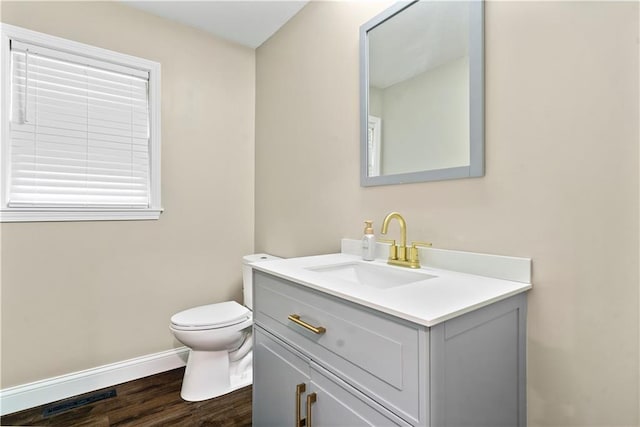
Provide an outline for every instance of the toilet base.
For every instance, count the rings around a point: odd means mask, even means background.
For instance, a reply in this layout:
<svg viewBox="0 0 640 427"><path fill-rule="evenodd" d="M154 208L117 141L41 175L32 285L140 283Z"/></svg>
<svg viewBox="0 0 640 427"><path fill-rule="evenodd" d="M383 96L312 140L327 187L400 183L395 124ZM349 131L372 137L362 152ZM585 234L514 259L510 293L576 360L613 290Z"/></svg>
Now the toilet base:
<svg viewBox="0 0 640 427"><path fill-rule="evenodd" d="M251 353L247 354L244 358L234 362L229 362L229 351L190 351L181 389L181 399L188 401L202 401L220 396L252 384L252 366L250 362Z"/></svg>

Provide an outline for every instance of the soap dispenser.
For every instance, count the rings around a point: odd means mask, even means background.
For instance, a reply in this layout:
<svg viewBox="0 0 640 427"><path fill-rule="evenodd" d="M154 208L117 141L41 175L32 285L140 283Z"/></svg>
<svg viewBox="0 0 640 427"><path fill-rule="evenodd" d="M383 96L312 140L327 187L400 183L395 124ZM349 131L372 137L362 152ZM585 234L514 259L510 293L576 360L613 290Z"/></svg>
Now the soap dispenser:
<svg viewBox="0 0 640 427"><path fill-rule="evenodd" d="M374 222L371 220L366 220L365 223L364 235L362 241L362 259L366 261L372 261L375 259L376 245L376 239L374 233L372 223Z"/></svg>

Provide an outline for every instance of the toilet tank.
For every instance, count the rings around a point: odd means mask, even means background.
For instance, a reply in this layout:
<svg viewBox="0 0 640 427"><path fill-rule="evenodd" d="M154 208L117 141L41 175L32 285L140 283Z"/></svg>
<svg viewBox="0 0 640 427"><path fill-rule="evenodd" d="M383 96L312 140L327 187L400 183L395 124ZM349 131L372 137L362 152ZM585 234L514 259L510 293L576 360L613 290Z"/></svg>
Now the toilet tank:
<svg viewBox="0 0 640 427"><path fill-rule="evenodd" d="M252 265L256 263L272 260L281 259L280 257L262 253L260 254L253 254L244 256L242 268L243 276L243 291L244 305L250 309L253 309L252 286Z"/></svg>

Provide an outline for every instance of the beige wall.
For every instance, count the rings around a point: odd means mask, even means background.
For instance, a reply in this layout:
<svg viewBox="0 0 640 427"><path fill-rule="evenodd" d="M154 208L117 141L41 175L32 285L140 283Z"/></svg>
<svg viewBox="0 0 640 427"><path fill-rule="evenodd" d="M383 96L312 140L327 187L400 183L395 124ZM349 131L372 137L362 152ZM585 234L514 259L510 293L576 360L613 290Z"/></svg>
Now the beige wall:
<svg viewBox="0 0 640 427"><path fill-rule="evenodd" d="M169 317L175 312L199 304L241 298L241 256L253 251L255 52L125 6L116 2L1 2L3 22L157 61L162 64L162 199L165 212L158 221L39 223L2 224L2 388L178 347L168 328Z"/></svg>
<svg viewBox="0 0 640 427"><path fill-rule="evenodd" d="M382 90L381 136L382 140L381 167L382 174L394 174L466 166L470 165L469 126L469 57L465 56L448 62L386 88ZM423 137L429 131L429 138Z"/></svg>
<svg viewBox="0 0 640 427"><path fill-rule="evenodd" d="M286 256L326 253L339 250L339 238L361 236L363 219L374 218L378 228L386 212L397 209L407 217L409 238L432 241L438 247L533 258L534 290L530 293L528 323L528 417L530 426L638 426L639 346L639 244L638 61L639 11L637 2L487 2L486 7L486 174L484 178L371 188L359 187L358 27L389 3L314 2L308 5L277 34L257 50L256 147L256 249Z"/></svg>

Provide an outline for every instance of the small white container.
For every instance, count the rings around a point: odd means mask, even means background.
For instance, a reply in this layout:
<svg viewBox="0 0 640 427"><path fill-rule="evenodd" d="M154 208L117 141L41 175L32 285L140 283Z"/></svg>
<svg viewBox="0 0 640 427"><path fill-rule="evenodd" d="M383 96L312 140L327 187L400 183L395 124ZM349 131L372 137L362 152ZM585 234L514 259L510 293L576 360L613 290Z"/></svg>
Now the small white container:
<svg viewBox="0 0 640 427"><path fill-rule="evenodd" d="M376 239L373 229L372 225L373 221L368 219L365 223L364 235L362 241L362 259L366 261L372 261L375 259Z"/></svg>

